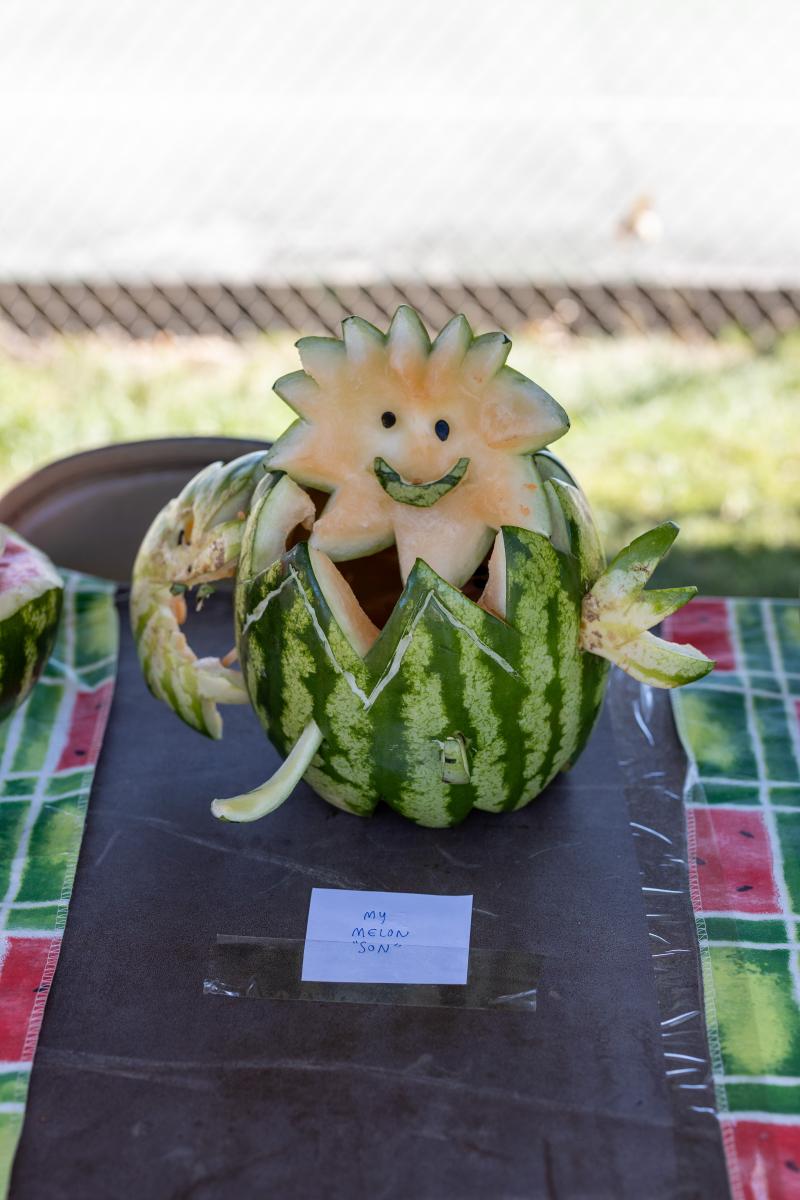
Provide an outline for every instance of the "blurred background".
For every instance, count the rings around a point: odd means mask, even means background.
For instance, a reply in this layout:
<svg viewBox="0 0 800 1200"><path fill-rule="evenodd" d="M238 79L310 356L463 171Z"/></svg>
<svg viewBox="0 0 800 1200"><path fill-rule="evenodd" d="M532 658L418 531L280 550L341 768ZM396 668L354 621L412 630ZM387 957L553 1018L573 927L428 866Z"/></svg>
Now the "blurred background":
<svg viewBox="0 0 800 1200"><path fill-rule="evenodd" d="M800 109L796 62L800 13L791 0L660 3L518 0L363 3L162 0L161 4L4 0L0 17L0 493L49 459L107 442L189 432L275 437L290 418L270 389L275 377L297 366L293 343L303 332L338 332L342 317L355 311L384 328L398 303L412 302L435 332L453 312L465 311L478 332L503 327L514 339L511 363L555 394L574 421L557 449L587 488L611 549L655 522L672 516L683 532L660 577L718 593L796 595L800 581Z"/></svg>

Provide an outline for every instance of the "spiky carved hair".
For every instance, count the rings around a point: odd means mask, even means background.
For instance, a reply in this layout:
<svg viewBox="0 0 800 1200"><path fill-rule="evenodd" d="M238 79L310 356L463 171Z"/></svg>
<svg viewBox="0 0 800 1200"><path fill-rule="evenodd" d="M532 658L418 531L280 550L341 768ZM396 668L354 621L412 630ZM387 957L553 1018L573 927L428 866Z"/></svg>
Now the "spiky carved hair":
<svg viewBox="0 0 800 1200"><path fill-rule="evenodd" d="M269 455L270 467L287 472L298 484L333 493L312 532L311 543L337 561L367 555L396 542L404 579L419 556L448 581L460 586L471 575L503 523L550 533L549 510L531 454L563 435L570 425L563 409L537 385L505 364L512 344L506 334L495 332L475 337L465 316L455 316L432 342L413 308L400 306L386 335L362 318L350 317L343 324L343 338L305 337L297 343L303 369L278 379L274 390L301 418L278 440Z"/></svg>

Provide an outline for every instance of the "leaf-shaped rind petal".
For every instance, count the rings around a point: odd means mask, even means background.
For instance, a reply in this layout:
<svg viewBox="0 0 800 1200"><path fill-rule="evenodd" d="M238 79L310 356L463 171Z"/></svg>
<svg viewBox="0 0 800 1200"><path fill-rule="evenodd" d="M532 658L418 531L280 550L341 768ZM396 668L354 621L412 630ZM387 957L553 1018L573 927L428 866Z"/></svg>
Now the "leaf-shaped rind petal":
<svg viewBox="0 0 800 1200"><path fill-rule="evenodd" d="M702 677L713 669L714 663L694 647L668 643L646 631L688 602L697 593L694 587L675 588L644 592L644 586L677 536L678 527L668 521L640 536L618 554L584 597L582 606L581 643L584 650L613 662L633 677L657 687L675 687Z"/></svg>
<svg viewBox="0 0 800 1200"><path fill-rule="evenodd" d="M595 586L595 594L600 602L621 601L640 592L676 539L679 529L675 523L667 521L640 535L618 553L609 564L602 578Z"/></svg>
<svg viewBox="0 0 800 1200"><path fill-rule="evenodd" d="M659 688L676 688L700 679L713 670L715 664L693 646L668 642L646 631L623 646L613 661L627 674L640 682Z"/></svg>

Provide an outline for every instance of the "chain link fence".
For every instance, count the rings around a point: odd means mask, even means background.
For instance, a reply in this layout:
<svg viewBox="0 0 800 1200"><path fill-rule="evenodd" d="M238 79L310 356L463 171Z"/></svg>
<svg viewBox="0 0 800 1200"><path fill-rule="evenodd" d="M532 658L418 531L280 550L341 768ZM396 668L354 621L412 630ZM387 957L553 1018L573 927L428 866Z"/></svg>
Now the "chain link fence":
<svg viewBox="0 0 800 1200"><path fill-rule="evenodd" d="M350 310L383 323L399 301L412 301L435 328L454 311L465 311L478 327L557 326L581 334L671 329L683 337L714 336L733 325L764 345L800 324L800 168L796 58L800 13L789 0L641 5L634 0L477 3L473 0L407 1L400 7L349 0L256 5L246 0L165 0L158 6L91 0L67 7L58 0L5 0L0 18L0 321L29 336L114 327L139 338L163 331L241 336L277 328L334 330Z"/></svg>
<svg viewBox="0 0 800 1200"><path fill-rule="evenodd" d="M464 313L475 328L574 333L578 335L672 333L688 341L741 331L763 350L800 324L800 289L684 288L634 284L579 286L456 282L438 285L421 282L382 283L360 285L278 284L168 284L66 283L0 284L0 323L36 339L56 333L117 332L139 339L160 334L247 337L264 331L289 330L339 334L341 321L354 311L384 329L399 303L415 306L431 330L438 330L456 312Z"/></svg>

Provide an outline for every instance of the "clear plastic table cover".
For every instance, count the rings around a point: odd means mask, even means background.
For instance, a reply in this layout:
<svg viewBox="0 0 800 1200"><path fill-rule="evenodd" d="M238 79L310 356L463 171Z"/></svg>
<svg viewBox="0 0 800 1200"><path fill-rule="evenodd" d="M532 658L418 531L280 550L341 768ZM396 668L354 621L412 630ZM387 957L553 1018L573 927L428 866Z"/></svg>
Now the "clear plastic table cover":
<svg viewBox="0 0 800 1200"><path fill-rule="evenodd" d="M615 671L608 701L619 763L624 779L632 834L640 867L648 940L661 1017L660 1025L663 1048L663 1070L681 1139L677 1143L677 1155L688 1154L691 1141L717 1141L719 1136L712 1065L706 1033L702 972L689 887L686 830L682 798L687 766L683 756L663 753L664 748L674 745L676 735L671 710L663 695Z"/></svg>

